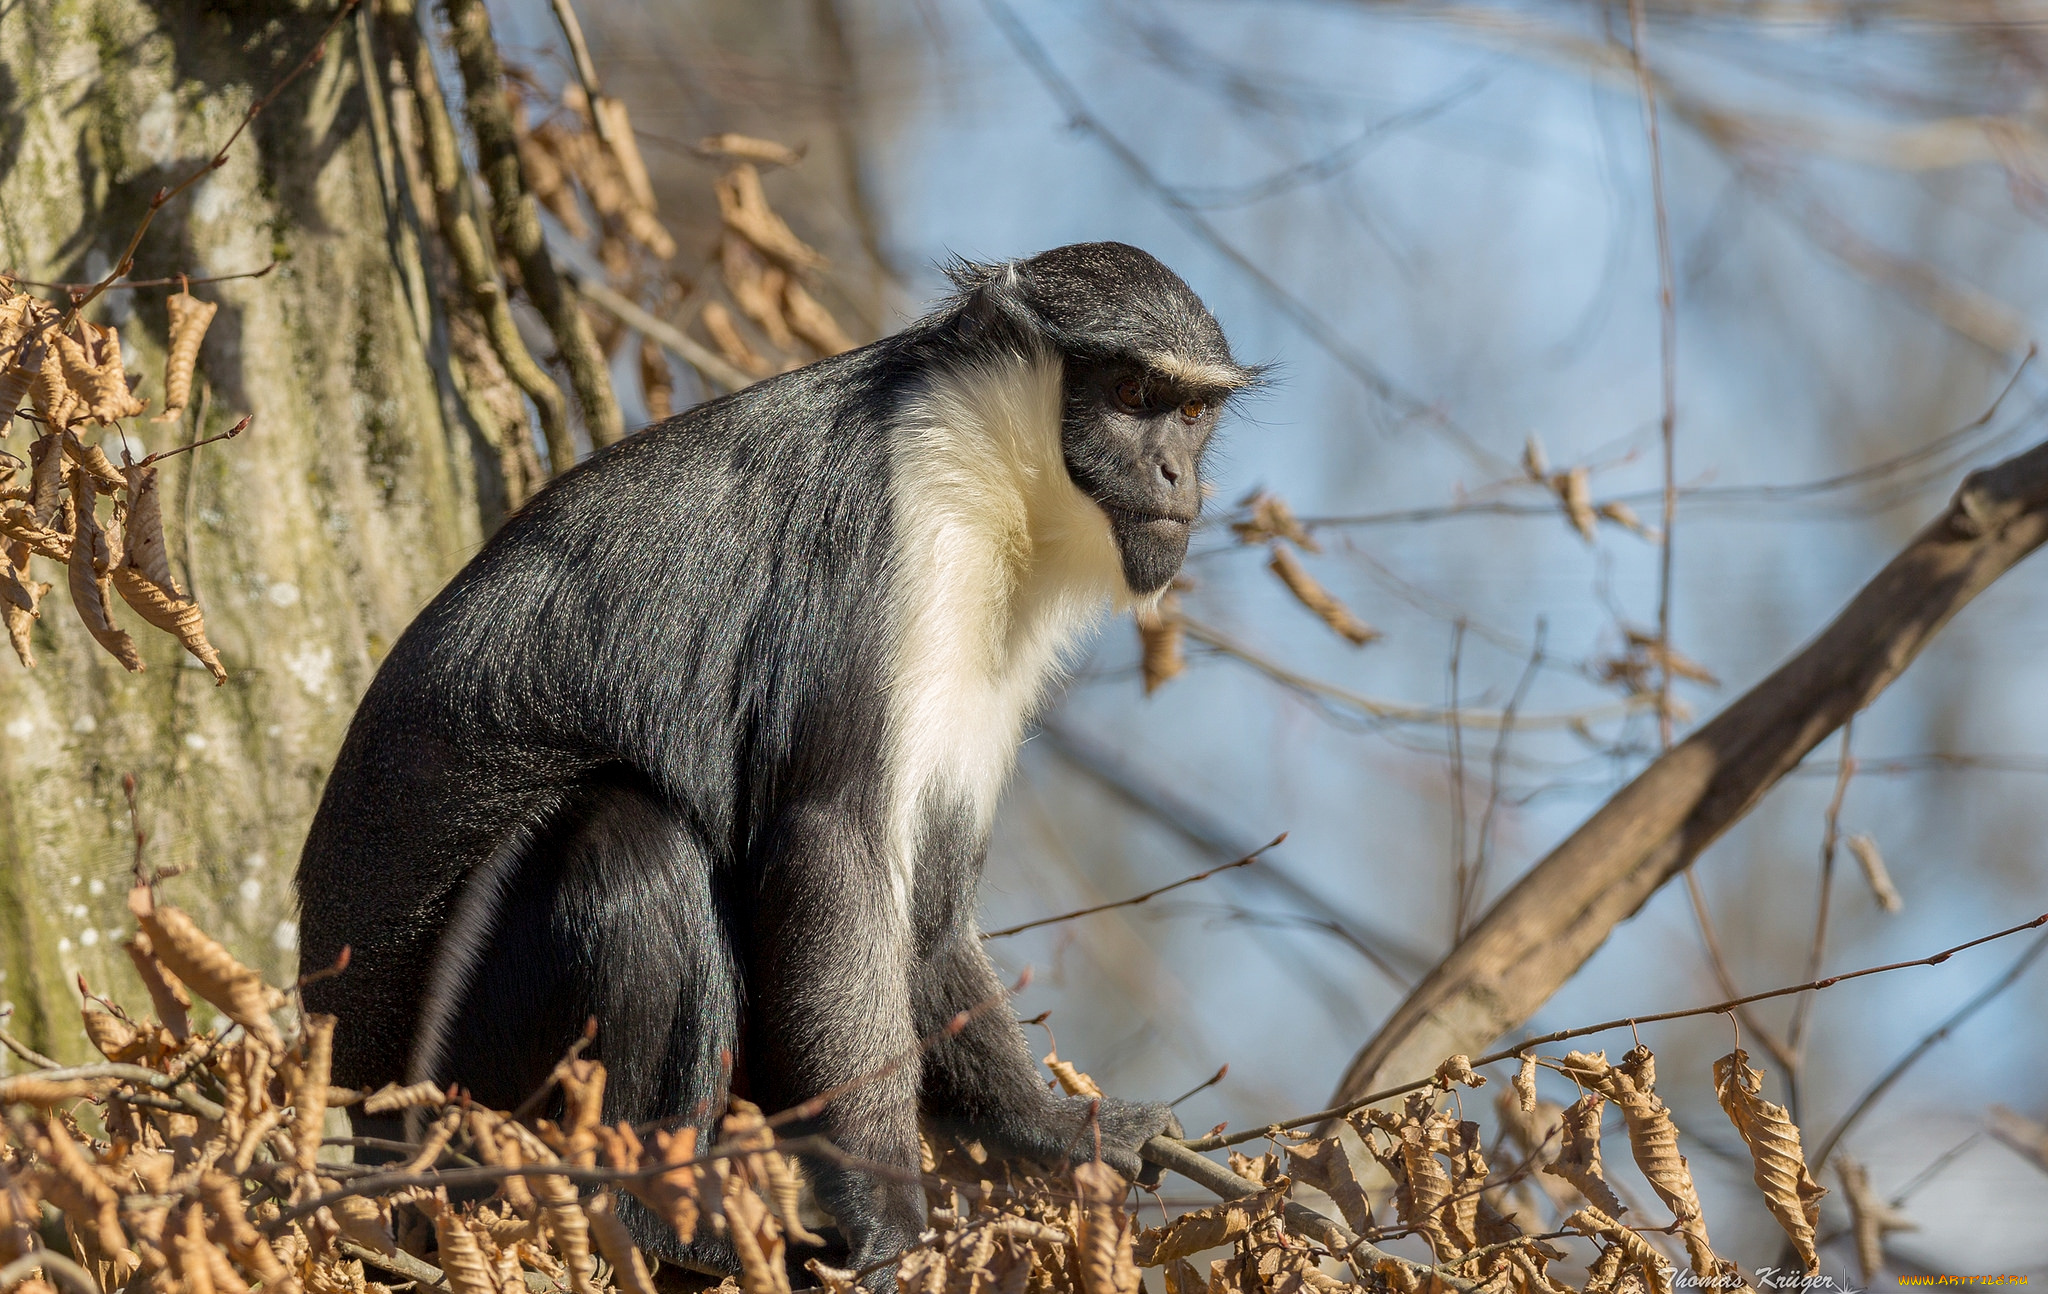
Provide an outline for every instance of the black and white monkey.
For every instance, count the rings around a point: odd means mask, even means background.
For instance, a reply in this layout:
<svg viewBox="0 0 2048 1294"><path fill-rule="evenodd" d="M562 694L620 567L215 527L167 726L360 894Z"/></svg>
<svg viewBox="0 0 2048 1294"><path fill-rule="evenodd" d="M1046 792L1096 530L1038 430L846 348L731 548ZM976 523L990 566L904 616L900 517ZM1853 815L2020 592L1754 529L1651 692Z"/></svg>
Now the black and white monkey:
<svg viewBox="0 0 2048 1294"><path fill-rule="evenodd" d="M1227 398L1254 380L1192 289L1148 253L1096 242L999 265L956 265L956 296L899 334L707 403L631 437L557 479L513 516L397 641L362 702L331 775L299 867L303 967L321 968L352 947L347 972L305 988L308 1009L336 1013L335 1082L458 1082L489 1106L518 1105L594 1016L611 1120L713 1123L734 1091L773 1111L885 1068L966 1008L997 1001L912 1061L831 1101L810 1127L860 1159L915 1171L919 1120L1002 1152L1060 1164L1096 1153L1090 1101L1048 1092L976 931L976 893L993 815L1026 724L1074 643L1106 609L1154 599L1180 569L1202 500L1201 458ZM898 1251L924 1228L921 1190L892 1176L813 1163L807 1170L860 1266ZM1140 1170L1136 1147L1171 1122L1165 1106L1103 1099L1098 1116L1101 1155L1129 1177ZM701 1262L717 1253L661 1241L642 1217L641 1238L658 1253Z"/></svg>

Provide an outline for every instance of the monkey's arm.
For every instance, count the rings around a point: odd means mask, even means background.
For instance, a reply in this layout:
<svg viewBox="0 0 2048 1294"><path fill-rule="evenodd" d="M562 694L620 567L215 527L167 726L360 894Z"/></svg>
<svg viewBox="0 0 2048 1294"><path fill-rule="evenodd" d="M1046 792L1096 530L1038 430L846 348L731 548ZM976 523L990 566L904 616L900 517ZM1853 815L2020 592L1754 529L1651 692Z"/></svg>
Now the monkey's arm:
<svg viewBox="0 0 2048 1294"><path fill-rule="evenodd" d="M876 1173L813 1158L806 1165L821 1204L834 1216L851 1241L850 1265L858 1269L913 1244L924 1227L924 1196L918 1183L917 1070L911 1008L907 922L894 898L882 852L858 818L830 801L784 809L770 838L753 917L746 1071L762 1107L783 1110L836 1088L844 1088L813 1120L791 1132L820 1134L845 1155L886 1168ZM870 1284L893 1289L893 1270L884 1268Z"/></svg>
<svg viewBox="0 0 2048 1294"><path fill-rule="evenodd" d="M927 1052L923 1068L922 1107L944 1132L977 1139L1002 1152L1053 1164L1094 1158L1099 1133L1101 1158L1126 1177L1156 1179L1157 1171L1141 1162L1136 1150L1149 1136L1177 1128L1167 1106L1105 1097L1099 1101L1050 1092L1040 1077L1007 993L972 926L964 924L918 969L916 1026L921 1037L938 1036L961 1011L971 1014L959 1033L938 1039Z"/></svg>

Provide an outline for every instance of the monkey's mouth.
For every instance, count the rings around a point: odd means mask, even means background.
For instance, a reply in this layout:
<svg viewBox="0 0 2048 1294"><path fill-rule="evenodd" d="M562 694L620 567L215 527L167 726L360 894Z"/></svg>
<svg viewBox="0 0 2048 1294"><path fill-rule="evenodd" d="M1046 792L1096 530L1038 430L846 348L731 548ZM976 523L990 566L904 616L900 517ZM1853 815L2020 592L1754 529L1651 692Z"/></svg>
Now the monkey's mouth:
<svg viewBox="0 0 2048 1294"><path fill-rule="evenodd" d="M1134 509L1107 503L1099 504L1116 528L1154 530L1162 535L1189 529L1196 518L1190 515Z"/></svg>
<svg viewBox="0 0 2048 1294"><path fill-rule="evenodd" d="M1133 593L1145 595L1164 587L1178 571L1185 557L1191 535L1192 517L1154 511L1140 511L1104 504L1104 509L1117 545L1127 585Z"/></svg>

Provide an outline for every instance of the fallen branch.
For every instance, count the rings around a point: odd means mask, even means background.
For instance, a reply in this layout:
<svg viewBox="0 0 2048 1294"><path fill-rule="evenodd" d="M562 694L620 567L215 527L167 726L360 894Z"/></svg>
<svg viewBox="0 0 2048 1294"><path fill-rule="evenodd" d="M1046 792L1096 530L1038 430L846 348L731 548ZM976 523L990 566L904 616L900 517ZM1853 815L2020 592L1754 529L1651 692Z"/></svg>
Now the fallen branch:
<svg viewBox="0 0 2048 1294"><path fill-rule="evenodd" d="M1409 996L1353 1060L1337 1089L1333 1106L1386 1083L1425 1076L1445 1054L1471 1054L1527 1019L1662 885L1691 863L1824 739L1882 692L1959 609L2048 538L2048 443L1966 478L1950 506L1863 588L1837 618L1792 660L1652 764L1515 884Z"/></svg>

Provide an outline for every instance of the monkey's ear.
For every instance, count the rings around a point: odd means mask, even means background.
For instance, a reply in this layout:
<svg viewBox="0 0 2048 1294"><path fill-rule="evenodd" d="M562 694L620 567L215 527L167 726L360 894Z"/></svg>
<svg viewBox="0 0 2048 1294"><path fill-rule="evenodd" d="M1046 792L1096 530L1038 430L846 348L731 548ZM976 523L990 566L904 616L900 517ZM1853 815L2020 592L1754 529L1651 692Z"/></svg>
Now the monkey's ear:
<svg viewBox="0 0 2048 1294"><path fill-rule="evenodd" d="M955 289L956 295L964 300L1000 276L1009 266L1005 263L991 263L977 262L955 255L943 262L940 267Z"/></svg>
<svg viewBox="0 0 2048 1294"><path fill-rule="evenodd" d="M1047 318L1027 298L1024 279L1017 262L979 263L956 257L941 267L957 289L954 299L955 318L974 335L1006 345L1053 343L1056 349L1062 341Z"/></svg>

